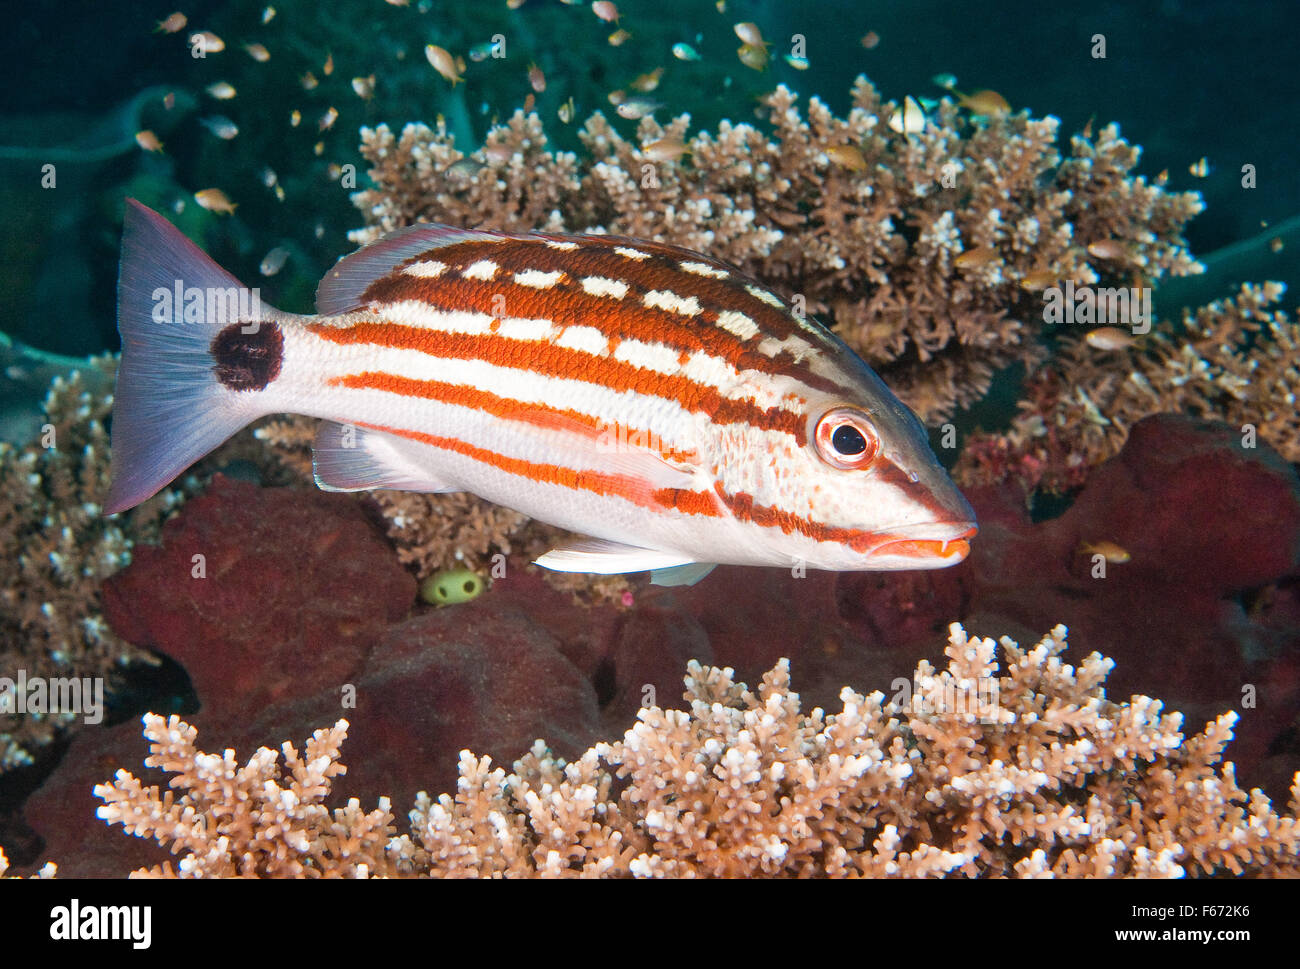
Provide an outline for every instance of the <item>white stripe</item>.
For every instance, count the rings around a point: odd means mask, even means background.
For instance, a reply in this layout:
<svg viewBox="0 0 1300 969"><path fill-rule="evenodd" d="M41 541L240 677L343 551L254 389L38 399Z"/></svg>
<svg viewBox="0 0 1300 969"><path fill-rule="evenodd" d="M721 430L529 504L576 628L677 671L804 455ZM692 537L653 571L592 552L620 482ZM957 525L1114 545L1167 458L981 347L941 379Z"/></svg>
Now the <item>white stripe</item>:
<svg viewBox="0 0 1300 969"><path fill-rule="evenodd" d="M728 273L703 263L688 261L684 261L679 264L681 269L692 274L719 279L726 279L730 277Z"/></svg>
<svg viewBox="0 0 1300 969"><path fill-rule="evenodd" d="M618 344L613 355L614 359L660 373L680 373L682 366L679 362L680 352L672 348L659 344L653 344L633 339L625 339Z"/></svg>
<svg viewBox="0 0 1300 969"><path fill-rule="evenodd" d="M621 246L616 246L614 249L615 252L627 258L639 261L649 258L649 254L629 247Z"/></svg>
<svg viewBox="0 0 1300 969"><path fill-rule="evenodd" d="M783 351L787 351L792 355L794 362L802 362L812 356L818 351L807 342L794 334L782 340L778 340L773 337L768 337L759 342L756 348L758 352L773 359Z"/></svg>
<svg viewBox="0 0 1300 969"><path fill-rule="evenodd" d="M694 297L683 298L674 293L664 290L648 291L643 298L644 305L651 308L661 308L684 315L697 315L702 311L698 300Z"/></svg>
<svg viewBox="0 0 1300 969"><path fill-rule="evenodd" d="M579 248L578 243L567 241L545 240L545 244L551 248L563 251L570 251Z"/></svg>
<svg viewBox="0 0 1300 969"><path fill-rule="evenodd" d="M484 281L489 281L493 279L499 267L497 263L491 260L486 259L475 262L460 273L463 278Z"/></svg>
<svg viewBox="0 0 1300 969"><path fill-rule="evenodd" d="M514 273L514 280L517 284L542 289L549 288L557 284L565 275L562 270L546 271L530 269Z"/></svg>
<svg viewBox="0 0 1300 969"><path fill-rule="evenodd" d="M717 324L721 328L743 340L748 340L760 332L757 323L745 314L736 311L726 310L719 313Z"/></svg>
<svg viewBox="0 0 1300 969"><path fill-rule="evenodd" d="M500 327L496 331L497 336L514 340L533 342L550 342L559 330L552 320L541 318L525 318L511 317L502 319Z"/></svg>
<svg viewBox="0 0 1300 969"><path fill-rule="evenodd" d="M628 285L623 281L594 276L592 277L584 277L581 281L582 287L589 295L611 297L617 299L625 297L628 291Z"/></svg>
<svg viewBox="0 0 1300 969"><path fill-rule="evenodd" d="M437 261L416 262L406 267L402 272L408 275L425 278L436 278L448 269L447 264Z"/></svg>
<svg viewBox="0 0 1300 969"><path fill-rule="evenodd" d="M607 351L608 339L601 331L593 327L583 326L568 326L564 330L554 342L555 346L589 353L595 356L605 356Z"/></svg>
<svg viewBox="0 0 1300 969"><path fill-rule="evenodd" d="M678 363L678 351L670 350L636 363L658 373L680 376L715 387L724 397L741 400L751 398L760 407L780 407L797 411L800 407L797 391L799 385L787 377L771 375L748 369L739 370L731 364L702 350L692 351L685 367ZM364 314L365 319L387 321L414 328L451 334L485 336L492 333L490 326L494 319L491 315L458 310L444 311L436 310L419 301L412 300L381 304ZM515 319L503 322L497 335L504 335L505 323L512 322L515 339L535 341L555 335L554 323L548 319ZM815 350L790 342L798 338L792 337L786 342L797 356L813 355ZM378 348L366 348L366 360ZM642 345L637 341L623 340L636 346ZM320 355L324 351L314 350L313 354ZM435 359L420 353L423 359Z"/></svg>
<svg viewBox="0 0 1300 969"><path fill-rule="evenodd" d="M750 284L746 284L744 288L750 295L775 308L784 309L785 305L781 300L772 293Z"/></svg>

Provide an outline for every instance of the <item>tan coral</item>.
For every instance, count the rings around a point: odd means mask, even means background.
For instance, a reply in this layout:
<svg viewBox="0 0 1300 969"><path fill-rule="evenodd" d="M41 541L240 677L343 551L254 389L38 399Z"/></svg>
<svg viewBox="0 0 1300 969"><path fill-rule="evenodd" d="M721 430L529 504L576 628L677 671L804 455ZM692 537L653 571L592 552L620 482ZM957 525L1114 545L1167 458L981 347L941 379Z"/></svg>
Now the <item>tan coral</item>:
<svg viewBox="0 0 1300 969"><path fill-rule="evenodd" d="M173 498L163 494L126 523L104 518L99 501L109 482L109 440L104 424L112 398L91 392L81 374L75 371L67 377L55 377L43 406L47 418L39 438L24 448L0 442L0 489L5 497L0 516L0 675L16 680L21 669L28 679L106 678L109 691L130 663L153 663L151 655L122 641L109 630L100 612L99 588L103 579L128 563L134 539L156 533L157 517ZM82 712L64 710L45 714L0 712L0 773L31 762L40 749L75 726ZM112 359L85 362L112 375Z"/></svg>
<svg viewBox="0 0 1300 969"><path fill-rule="evenodd" d="M1236 715L1224 714L1195 736L1182 733L1182 718L1146 696L1115 703L1103 693L1112 662L1093 652L1077 668L1062 662L1067 630L1059 626L1030 649L994 640L974 638L952 625L943 671L921 661L908 688L892 697L843 689L839 712L803 711L783 660L751 692L727 670L689 664L685 711L646 707L620 741L597 744L572 764L556 759L541 741L508 772L464 750L456 793L416 799L409 834L393 836L388 801L366 814L355 800L333 814L323 806L347 724L318 732L302 758L286 743L288 777L265 747L242 769L228 750L224 756L198 753L192 728L176 719L145 718L152 753L146 764L172 771L180 796L145 787L125 771L97 789L104 819L173 845L181 875L241 874L603 877L790 876L1171 877L1214 874L1300 875L1300 774L1294 781L1289 813L1278 814L1263 793L1238 788L1231 764L1219 763Z"/></svg>
<svg viewBox="0 0 1300 969"><path fill-rule="evenodd" d="M1010 476L1020 480L1025 488L1059 491L1080 485L1091 468L1118 453L1136 421L1156 413L1184 413L1223 421L1244 431L1249 428L1291 462L1300 461L1300 411L1295 404L1300 390L1300 325L1275 307L1285 291L1281 283L1244 284L1236 295L1185 314L1180 325L1164 320L1126 349L1099 351L1077 335L1064 337L1058 353L1029 376L1019 413L1006 432L972 436L955 470L960 482L977 485Z"/></svg>
<svg viewBox="0 0 1300 969"><path fill-rule="evenodd" d="M352 236L365 243L398 226L424 220L511 230L592 231L633 235L704 250L791 294L797 294L888 380L926 421L943 418L986 393L994 372L1014 362L1041 363L1041 301L1023 287L1026 278L1045 271L1085 284L1137 268L1148 282L1200 270L1180 238L1183 225L1202 208L1197 193L1172 193L1131 174L1139 153L1109 125L1095 138L1074 136L1068 158L1056 152L1057 120L1020 114L978 119L946 99L934 109L923 132L899 136L884 122L898 105L884 101L866 79L857 79L848 116L837 117L815 96L800 113L793 93L782 86L765 99L772 134L748 124L725 122L687 139L688 115L664 125L642 118L635 142L625 139L598 113L582 129L584 156L549 152L539 118L519 113L491 131L468 165L444 127L409 125L396 137L388 128L363 129L362 149L377 187L354 197L370 225ZM675 162L647 162L639 146L663 138L686 139L688 153ZM1088 253L1087 243L1102 240L1127 252L1132 264L1121 267ZM956 257L980 248L995 255L978 266L960 266ZM835 160L843 148L859 150L864 165L847 167Z"/></svg>

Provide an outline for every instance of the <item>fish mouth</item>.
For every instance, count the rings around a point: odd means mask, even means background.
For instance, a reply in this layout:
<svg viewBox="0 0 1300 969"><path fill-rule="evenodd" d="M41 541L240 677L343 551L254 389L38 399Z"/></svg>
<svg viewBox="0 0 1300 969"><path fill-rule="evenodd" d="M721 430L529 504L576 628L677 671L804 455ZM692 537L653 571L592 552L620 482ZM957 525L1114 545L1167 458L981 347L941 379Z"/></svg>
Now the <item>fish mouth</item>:
<svg viewBox="0 0 1300 969"><path fill-rule="evenodd" d="M976 535L978 529L972 521L929 525L878 536L882 540L870 550L871 559L886 558L906 560L914 567L943 567L961 562L970 554L969 539Z"/></svg>

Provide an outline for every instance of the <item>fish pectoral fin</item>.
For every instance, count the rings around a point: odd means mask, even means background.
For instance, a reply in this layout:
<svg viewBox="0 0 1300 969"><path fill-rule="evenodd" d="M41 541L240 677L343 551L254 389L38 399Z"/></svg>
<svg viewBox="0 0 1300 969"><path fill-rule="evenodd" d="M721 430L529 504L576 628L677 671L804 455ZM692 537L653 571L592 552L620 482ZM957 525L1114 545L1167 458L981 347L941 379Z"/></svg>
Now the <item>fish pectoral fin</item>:
<svg viewBox="0 0 1300 969"><path fill-rule="evenodd" d="M573 542L552 550L535 560L535 564L555 571L603 574L616 574L671 569L696 564L690 555L636 547L606 540L588 539Z"/></svg>
<svg viewBox="0 0 1300 969"><path fill-rule="evenodd" d="M324 491L349 492L376 489L385 489L432 493L456 492L463 490L461 486L442 479L427 467L434 451L425 445L395 435L358 426L325 421L318 428L313 444L313 471L317 486Z"/></svg>

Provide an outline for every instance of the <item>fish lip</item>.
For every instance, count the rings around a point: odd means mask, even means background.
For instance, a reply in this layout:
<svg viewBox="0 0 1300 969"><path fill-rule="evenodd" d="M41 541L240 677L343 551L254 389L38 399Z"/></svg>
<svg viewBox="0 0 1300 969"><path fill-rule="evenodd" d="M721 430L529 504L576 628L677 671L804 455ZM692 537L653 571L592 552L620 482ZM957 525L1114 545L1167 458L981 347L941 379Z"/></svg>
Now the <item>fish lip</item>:
<svg viewBox="0 0 1300 969"><path fill-rule="evenodd" d="M969 540L977 534L978 526L972 521L930 523L904 527L879 534L880 542L872 547L869 553L870 557L888 556L914 560L918 564L948 565L955 564L965 559L970 552Z"/></svg>

